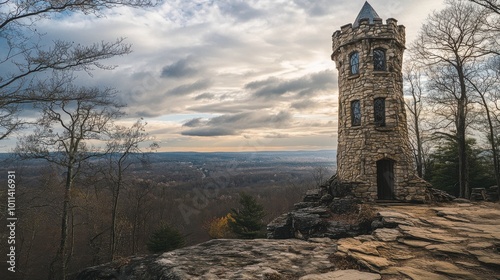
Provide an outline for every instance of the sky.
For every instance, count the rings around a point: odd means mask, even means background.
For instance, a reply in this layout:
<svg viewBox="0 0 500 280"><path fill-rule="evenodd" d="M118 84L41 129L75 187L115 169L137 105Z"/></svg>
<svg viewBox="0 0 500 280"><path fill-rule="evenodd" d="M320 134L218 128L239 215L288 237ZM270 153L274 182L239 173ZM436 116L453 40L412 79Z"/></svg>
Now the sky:
<svg viewBox="0 0 500 280"><path fill-rule="evenodd" d="M85 44L125 37L127 43L132 45L133 52L126 56L113 58L102 63L119 66L111 71L95 71L92 77L80 72L77 76L82 83L117 88L121 101L127 104L126 117L119 122L129 126L139 118L145 118L147 132L160 146L159 151L248 151L336 149L338 84L336 66L331 60L331 35L343 25L353 22L365 1L327 0L195 0L167 0L161 6L147 9L120 8L107 12L106 16L98 18L81 14L74 14L39 22L37 27L45 33L44 40L48 42L59 39ZM430 13L443 7L442 0L371 0L370 4L383 19L395 18L406 27L407 45L414 40L421 26ZM15 145L15 137L0 144L0 151L9 152Z"/></svg>

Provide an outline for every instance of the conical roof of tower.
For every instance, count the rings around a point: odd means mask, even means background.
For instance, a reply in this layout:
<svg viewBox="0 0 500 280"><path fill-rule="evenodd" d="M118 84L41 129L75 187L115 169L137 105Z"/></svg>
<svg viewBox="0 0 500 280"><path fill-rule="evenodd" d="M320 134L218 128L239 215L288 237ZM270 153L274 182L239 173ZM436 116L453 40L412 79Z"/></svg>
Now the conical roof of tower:
<svg viewBox="0 0 500 280"><path fill-rule="evenodd" d="M381 19L377 13L370 4L366 1L363 6L361 10L355 20L353 24L353 27L358 27L359 25L359 21L362 19L368 18L370 24L373 24L375 18L376 19Z"/></svg>

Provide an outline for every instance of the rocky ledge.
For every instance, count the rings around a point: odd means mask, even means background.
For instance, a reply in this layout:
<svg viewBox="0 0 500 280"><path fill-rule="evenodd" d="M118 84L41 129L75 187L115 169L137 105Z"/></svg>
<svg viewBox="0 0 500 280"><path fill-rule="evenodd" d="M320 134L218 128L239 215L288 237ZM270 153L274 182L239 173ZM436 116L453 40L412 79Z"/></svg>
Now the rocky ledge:
<svg viewBox="0 0 500 280"><path fill-rule="evenodd" d="M440 205L372 205L378 216L372 224L374 231L370 234L338 239L321 238L274 240L216 240L158 255L130 257L119 261L86 269L70 278L77 280L122 279L278 279L355 279L359 280L384 279L477 279L486 280L500 279L500 205L492 203L449 203Z"/></svg>
<svg viewBox="0 0 500 280"><path fill-rule="evenodd" d="M308 275L299 279L322 279L310 277L333 271L335 267L330 258L336 251L334 240L324 239L306 241L296 240L269 240L265 239L251 240L222 239L210 241L194 246L177 250L154 256L135 257L106 265L89 268L80 273L76 278L80 280L109 279L197 279L296 279L300 276ZM357 273L361 275L371 276L371 273ZM346 279L344 278L323 278L327 279ZM378 279L373 274L371 279Z"/></svg>

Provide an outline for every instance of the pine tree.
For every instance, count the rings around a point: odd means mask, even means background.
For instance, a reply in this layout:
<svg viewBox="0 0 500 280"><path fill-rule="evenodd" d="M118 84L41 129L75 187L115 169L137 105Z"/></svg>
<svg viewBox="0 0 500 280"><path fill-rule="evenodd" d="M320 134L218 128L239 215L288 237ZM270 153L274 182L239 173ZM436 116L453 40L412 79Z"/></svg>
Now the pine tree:
<svg viewBox="0 0 500 280"><path fill-rule="evenodd" d="M253 239L255 238L264 237L264 233L263 230L265 225L261 219L267 214L265 214L263 206L257 202L255 198L245 193L240 193L240 208L236 209L231 209L231 213L232 219L229 220L229 225L231 229L238 237L246 239Z"/></svg>

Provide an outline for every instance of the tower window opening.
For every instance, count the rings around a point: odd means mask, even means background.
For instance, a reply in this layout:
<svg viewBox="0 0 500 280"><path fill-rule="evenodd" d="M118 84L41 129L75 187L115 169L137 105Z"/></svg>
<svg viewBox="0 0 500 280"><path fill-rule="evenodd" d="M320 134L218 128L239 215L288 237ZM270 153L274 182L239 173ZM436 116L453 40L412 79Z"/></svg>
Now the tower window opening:
<svg viewBox="0 0 500 280"><path fill-rule="evenodd" d="M381 49L375 49L373 52L374 71L386 71L386 57L385 50Z"/></svg>
<svg viewBox="0 0 500 280"><path fill-rule="evenodd" d="M376 126L385 126L385 98L376 98L374 101L374 122Z"/></svg>
<svg viewBox="0 0 500 280"><path fill-rule="evenodd" d="M350 73L354 75L357 74L359 74L359 53L357 52L355 52L350 55Z"/></svg>
<svg viewBox="0 0 500 280"><path fill-rule="evenodd" d="M352 126L360 126L361 124L361 107L360 102L359 100L355 100L351 102L351 122Z"/></svg>

